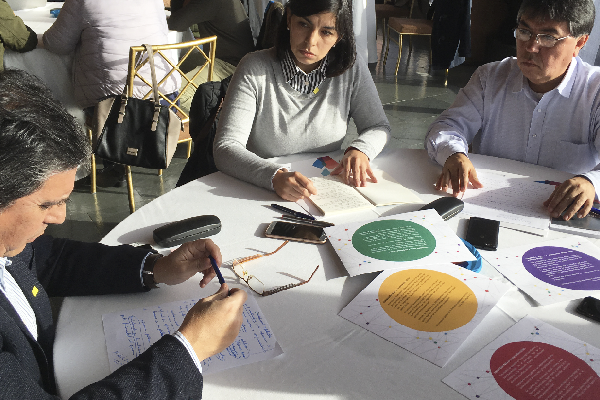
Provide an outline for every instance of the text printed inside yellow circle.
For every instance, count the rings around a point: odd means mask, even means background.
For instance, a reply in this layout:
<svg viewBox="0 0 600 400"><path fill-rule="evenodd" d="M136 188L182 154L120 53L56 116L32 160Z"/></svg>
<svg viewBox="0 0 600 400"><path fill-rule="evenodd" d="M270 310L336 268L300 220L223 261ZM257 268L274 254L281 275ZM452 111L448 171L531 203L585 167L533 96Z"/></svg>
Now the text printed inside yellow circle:
<svg viewBox="0 0 600 400"><path fill-rule="evenodd" d="M477 310L477 298L471 289L463 282L447 274L436 271L421 269L412 269L392 274L384 280L379 290L379 301L384 311L393 319L400 324L419 331L434 332L450 331L458 328L466 324L474 317Z"/></svg>

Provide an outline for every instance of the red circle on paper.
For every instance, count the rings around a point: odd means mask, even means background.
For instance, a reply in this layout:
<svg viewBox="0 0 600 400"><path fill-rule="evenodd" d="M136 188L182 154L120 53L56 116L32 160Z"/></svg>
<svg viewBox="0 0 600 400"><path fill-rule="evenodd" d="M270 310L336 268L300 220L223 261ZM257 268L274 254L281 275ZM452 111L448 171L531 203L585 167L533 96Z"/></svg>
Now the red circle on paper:
<svg viewBox="0 0 600 400"><path fill-rule="evenodd" d="M585 361L565 350L549 344L536 342L514 342L505 345L496 350L490 360L491 371L498 385L508 394L518 400L544 400L551 397L558 398L597 399L600 391L600 377Z"/></svg>

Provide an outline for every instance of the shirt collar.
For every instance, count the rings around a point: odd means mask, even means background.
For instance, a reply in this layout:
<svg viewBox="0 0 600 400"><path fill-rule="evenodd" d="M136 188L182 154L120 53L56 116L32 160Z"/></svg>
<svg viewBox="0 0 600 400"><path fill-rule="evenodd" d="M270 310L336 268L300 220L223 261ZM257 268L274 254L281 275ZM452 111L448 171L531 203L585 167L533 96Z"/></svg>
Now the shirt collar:
<svg viewBox="0 0 600 400"><path fill-rule="evenodd" d="M5 289L4 277L5 267L11 265L12 261L7 259L6 257L0 257L0 285L2 288L2 290L6 290Z"/></svg>
<svg viewBox="0 0 600 400"><path fill-rule="evenodd" d="M298 67L295 63L291 54L290 50L286 51L284 59L282 61L282 68L285 82L290 82L296 75L301 74L307 76L312 74L317 75L321 75L324 79L326 75L327 66L328 62L328 54L322 59L318 68L314 70L307 74Z"/></svg>
<svg viewBox="0 0 600 400"><path fill-rule="evenodd" d="M571 62L563 79L559 85L555 89L564 97L569 98L573 87L576 75L575 70L579 61L577 57L573 57Z"/></svg>
<svg viewBox="0 0 600 400"><path fill-rule="evenodd" d="M571 91L573 87L576 75L575 70L577 66L578 62L578 57L573 57L571 62L564 77L559 85L553 90L557 90L563 97L569 98ZM512 86L512 91L515 93L520 92L527 84L526 78L519 69L519 73Z"/></svg>

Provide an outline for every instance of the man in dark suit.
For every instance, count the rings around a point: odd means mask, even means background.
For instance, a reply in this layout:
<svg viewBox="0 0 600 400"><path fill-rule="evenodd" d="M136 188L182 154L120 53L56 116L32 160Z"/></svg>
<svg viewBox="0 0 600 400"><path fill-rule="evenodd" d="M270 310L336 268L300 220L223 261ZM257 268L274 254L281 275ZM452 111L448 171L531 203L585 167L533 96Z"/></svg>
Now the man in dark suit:
<svg viewBox="0 0 600 400"><path fill-rule="evenodd" d="M144 292L162 283L172 285L183 282L198 272L205 274L199 286L204 287L215 275L208 257L212 255L219 264L222 258L218 248L210 239L187 243L166 257L128 246L109 247L96 243L84 243L63 239L56 239L43 235L46 225L64 222L65 204L73 188L76 168L90 157L89 143L79 126L38 80L20 71L6 71L0 77L0 398L12 399L21 398L33 399L56 398L56 386L53 369L53 353L54 329L48 296L70 296ZM239 331L242 319L241 311L246 298L245 292L228 288L224 283L216 294L201 300L191 309L176 334L165 336L137 358L102 380L87 386L72 397L78 399L101 398L138 399L142 398L193 399L201 398L202 380L200 361L221 351L233 342Z"/></svg>

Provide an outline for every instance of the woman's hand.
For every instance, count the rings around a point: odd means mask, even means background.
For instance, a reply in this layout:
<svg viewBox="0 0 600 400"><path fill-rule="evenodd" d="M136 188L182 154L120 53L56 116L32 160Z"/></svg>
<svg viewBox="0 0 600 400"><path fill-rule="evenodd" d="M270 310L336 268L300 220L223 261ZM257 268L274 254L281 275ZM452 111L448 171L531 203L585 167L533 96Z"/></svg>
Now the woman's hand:
<svg viewBox="0 0 600 400"><path fill-rule="evenodd" d="M287 169L279 169L272 180L274 191L282 198L294 202L303 198L308 197L311 195L316 195L317 191L311 181L299 172L288 172Z"/></svg>
<svg viewBox="0 0 600 400"><path fill-rule="evenodd" d="M357 187L362 187L366 186L367 178L367 174L373 184L374 183L378 182L370 167L370 162L368 157L360 151L354 148L350 148L346 152L340 164L333 170L331 174L334 175L342 174L342 178L345 183Z"/></svg>

